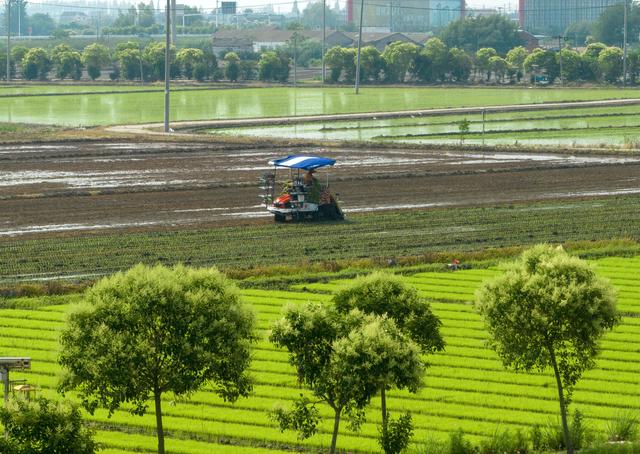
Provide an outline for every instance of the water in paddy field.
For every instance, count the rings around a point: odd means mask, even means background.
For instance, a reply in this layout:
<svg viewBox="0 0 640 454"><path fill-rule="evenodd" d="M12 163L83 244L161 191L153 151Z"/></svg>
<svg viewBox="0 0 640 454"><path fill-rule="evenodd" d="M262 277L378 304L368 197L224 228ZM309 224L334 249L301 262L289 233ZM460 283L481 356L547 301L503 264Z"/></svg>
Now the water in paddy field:
<svg viewBox="0 0 640 454"><path fill-rule="evenodd" d="M620 98L622 93L627 97L640 97L640 91L600 90L529 89L523 88L517 90L476 88L471 89L399 87L376 88L364 87L361 95L355 95L352 88L283 88L222 89L173 91L171 95L171 121L186 120L207 120L283 116L296 116L329 113L368 112L472 106ZM0 122L23 122L45 124L76 125L100 125L159 122L163 119L164 95L159 85L149 84L144 86L93 87L44 85L18 89L14 87L0 90ZM18 97L18 93L93 91L98 89L115 90L113 94L93 94L87 93L64 96L40 96ZM133 91L157 90L149 93L117 93L128 89Z"/></svg>

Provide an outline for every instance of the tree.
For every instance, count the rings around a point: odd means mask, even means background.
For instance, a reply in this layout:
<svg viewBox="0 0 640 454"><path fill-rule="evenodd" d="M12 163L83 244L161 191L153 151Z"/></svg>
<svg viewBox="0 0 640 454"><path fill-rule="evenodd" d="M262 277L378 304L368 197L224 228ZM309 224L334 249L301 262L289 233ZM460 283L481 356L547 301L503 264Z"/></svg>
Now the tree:
<svg viewBox="0 0 640 454"><path fill-rule="evenodd" d="M183 48L177 52L176 57L176 64L179 66L181 74L188 79L192 79L194 71L195 66L199 64L204 63L205 59L204 53L201 49L193 48Z"/></svg>
<svg viewBox="0 0 640 454"><path fill-rule="evenodd" d="M470 123L468 119L464 118L458 122L458 128L460 135L460 140L461 146L464 142L465 137L470 131Z"/></svg>
<svg viewBox="0 0 640 454"><path fill-rule="evenodd" d="M152 26L155 22L155 16L153 6L153 4L147 4L140 2L137 7L138 26L143 27L148 27Z"/></svg>
<svg viewBox="0 0 640 454"><path fill-rule="evenodd" d="M489 63L490 71L494 73L495 77L498 82L502 82L505 76L510 69L508 62L503 58L499 56L494 56L489 58Z"/></svg>
<svg viewBox="0 0 640 454"><path fill-rule="evenodd" d="M77 454L94 454L97 450L97 446L93 439L93 432L83 425L80 411L76 405L68 403L62 404L40 397L33 402L18 400L8 408L0 408L0 422L8 434L7 438L0 438L0 451L4 454L43 454L54 453Z"/></svg>
<svg viewBox="0 0 640 454"><path fill-rule="evenodd" d="M240 60L238 56L235 52L229 52L225 55L224 59L226 63L225 75L229 81L236 82L238 79L240 71L240 63L239 65Z"/></svg>
<svg viewBox="0 0 640 454"><path fill-rule="evenodd" d="M133 80L137 78L143 79L143 71L141 57L141 51L137 48L127 47L123 47L119 49L116 46L115 56L119 63L122 76L127 80Z"/></svg>
<svg viewBox="0 0 640 454"><path fill-rule="evenodd" d="M606 331L611 329L618 323L619 317L616 312L614 292L609 283L600 279L586 262L570 256L560 247L555 248L549 245L539 245L523 253L514 267L501 276L484 284L476 294L476 304L490 335L489 345L497 352L504 365L517 371L525 371L553 369L558 391L564 438L569 454L573 452L567 421L567 409L573 389L583 372L595 366L594 359L598 352L598 341Z"/></svg>
<svg viewBox="0 0 640 454"><path fill-rule="evenodd" d="M301 18L301 22L304 27L308 29L322 29L323 23L323 4L325 5L326 23L327 28L335 29L337 22L338 14L327 5L326 2L309 2L306 7L302 12Z"/></svg>
<svg viewBox="0 0 640 454"><path fill-rule="evenodd" d="M581 79L584 73L584 63L581 55L577 52L571 49L564 48L560 51L561 53L563 64L563 78L567 81L577 81Z"/></svg>
<svg viewBox="0 0 640 454"><path fill-rule="evenodd" d="M451 69L451 63L449 59L450 55L446 46L439 38L431 38L426 43L420 54L427 58L429 65L429 69L428 82L445 81L447 72Z"/></svg>
<svg viewBox="0 0 640 454"><path fill-rule="evenodd" d="M97 43L93 43L84 48L82 56L82 63L86 66L89 77L93 80L97 79L101 74L101 69L110 62L110 58L109 49L105 46Z"/></svg>
<svg viewBox="0 0 640 454"><path fill-rule="evenodd" d="M506 60L511 67L515 70L518 82L520 82L523 76L524 72L524 63L528 55L527 49L522 46L518 46L510 50L509 51L506 56Z"/></svg>
<svg viewBox="0 0 640 454"><path fill-rule="evenodd" d="M622 47L623 43L623 30L624 4L621 2L610 6L604 10L593 26L594 37L598 40L608 45L614 45ZM628 19L628 41L631 43L638 42L638 36L640 32L640 5L634 2L629 2Z"/></svg>
<svg viewBox="0 0 640 454"><path fill-rule="evenodd" d="M517 23L501 15L493 15L489 16L467 17L450 23L439 36L448 47L457 47L465 50L468 52L475 52L484 47L494 48L498 53L504 55L511 49L518 46L524 45L524 40L519 36Z"/></svg>
<svg viewBox="0 0 640 454"><path fill-rule="evenodd" d="M435 353L444 349L444 342L439 332L441 322L432 312L428 303L420 298L415 288L405 285L399 277L383 272L378 272L356 279L348 286L336 293L332 300L337 310L346 314L355 308L367 314L383 315L392 319L402 331L418 344L424 354ZM391 381L383 384L381 388L382 408L382 421L386 423L386 390L392 387L402 388L402 384Z"/></svg>
<svg viewBox="0 0 640 454"><path fill-rule="evenodd" d="M259 79L263 81L275 81L284 83L288 80L290 69L290 61L288 56L281 52L269 51L263 53L260 57L258 64Z"/></svg>
<svg viewBox="0 0 640 454"><path fill-rule="evenodd" d="M361 69L360 74L361 78L361 82L365 82L369 80L376 82L382 77L382 73L385 68L385 62L377 48L373 46L366 46L361 49Z"/></svg>
<svg viewBox="0 0 640 454"><path fill-rule="evenodd" d="M33 80L37 79L42 80L46 80L51 67L51 61L46 51L41 48L32 48L27 51L22 60L22 69L25 79L29 80Z"/></svg>
<svg viewBox="0 0 640 454"><path fill-rule="evenodd" d="M556 53L550 50L536 49L526 57L524 64L524 68L526 72L532 74L532 78L535 73L546 73L549 78L549 82L553 82L559 75L559 65Z"/></svg>
<svg viewBox="0 0 640 454"><path fill-rule="evenodd" d="M59 362L67 372L60 385L61 392L77 390L85 408L92 413L99 405L107 408L110 416L123 403L130 403L132 414L143 415L146 411L148 398L154 398L159 454L165 453L161 402L163 394L170 393L178 397L190 395L207 382L213 382L215 392L227 400L234 401L241 396L247 396L251 386L247 371L250 360L249 344L253 339L253 315L240 303L237 289L216 269L195 269L179 266L170 269L160 265L153 267L139 265L124 273L119 273L98 282L87 292L84 302L71 313L60 338L61 346Z"/></svg>
<svg viewBox="0 0 640 454"><path fill-rule="evenodd" d="M492 67L491 62L491 58L497 56L496 50L492 48L480 48L476 53L476 60L478 68L486 73L487 82L491 79Z"/></svg>
<svg viewBox="0 0 640 454"><path fill-rule="evenodd" d="M382 53L382 58L384 59L386 68L386 77L389 82L398 82L403 83L407 73L413 60L419 51L419 47L412 43L400 41L395 41L385 47L384 51Z"/></svg>
<svg viewBox="0 0 640 454"><path fill-rule="evenodd" d="M65 44L60 44L53 49L51 55L51 59L56 71L56 75L60 80L70 76L75 80L79 80L82 74L82 57L80 53L74 50Z"/></svg>
<svg viewBox="0 0 640 454"><path fill-rule="evenodd" d="M593 34L593 22L589 21L580 21L569 25L563 34L565 36L573 41L573 47L581 47L585 45L588 37Z"/></svg>
<svg viewBox="0 0 640 454"><path fill-rule="evenodd" d="M289 361L296 369L300 383L306 385L318 401L314 402L303 396L296 401L292 410L279 409L274 415L283 430L290 428L298 430L302 438L307 438L315 433L318 422L318 411L314 405L321 402L327 403L334 410L334 423L330 454L335 453L340 422L343 415L349 416L352 428L357 428L362 421L364 409L383 385L403 376L405 388L415 392L420 385L423 369L418 346L403 335L390 318L366 315L356 310L343 315L332 307L314 303L304 305L289 306L285 311L285 316L274 325L269 339L278 346L289 350Z"/></svg>
<svg viewBox="0 0 640 454"><path fill-rule="evenodd" d="M330 69L328 80L336 84L343 75L346 82L353 82L355 79L355 66L356 50L352 48L347 48L336 46L328 50L325 56L325 63Z"/></svg>
<svg viewBox="0 0 640 454"><path fill-rule="evenodd" d="M623 71L623 50L617 47L608 47L601 52L598 57L598 66L603 79L610 83L616 83L620 78Z"/></svg>
<svg viewBox="0 0 640 454"><path fill-rule="evenodd" d="M473 61L469 55L464 51L454 47L449 50L449 55L448 59L450 67L450 75L452 80L456 82L463 83L468 81L473 67Z"/></svg>
<svg viewBox="0 0 640 454"><path fill-rule="evenodd" d="M148 68L149 72L149 76L151 80L164 80L165 76L165 52L166 44L163 42L153 42L146 46L141 57ZM179 75L179 67L176 62L176 51L175 46L170 46L169 58L170 60L170 78Z"/></svg>
<svg viewBox="0 0 640 454"><path fill-rule="evenodd" d="M53 19L47 14L41 13L37 13L30 16L29 15L28 22L31 29L31 34L37 36L48 36L54 31L55 27L55 23Z"/></svg>

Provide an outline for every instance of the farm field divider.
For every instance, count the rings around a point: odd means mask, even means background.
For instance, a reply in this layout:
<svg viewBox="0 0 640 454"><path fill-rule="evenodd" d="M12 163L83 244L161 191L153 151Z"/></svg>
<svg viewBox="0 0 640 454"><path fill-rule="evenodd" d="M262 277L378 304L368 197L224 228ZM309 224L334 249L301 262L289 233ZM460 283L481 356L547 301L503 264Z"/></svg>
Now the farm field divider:
<svg viewBox="0 0 640 454"><path fill-rule="evenodd" d="M429 435L443 438L460 427L475 440L491 436L497 428L527 431L533 425L556 421L558 408L552 373L518 374L504 370L496 355L483 344L487 337L480 319L471 304L475 290L483 280L504 271L504 265L487 269L475 269L452 272L423 272L404 277L407 283L417 286L422 296L432 301L433 310L441 318L447 347L446 351L428 358L431 365L425 378L426 387L416 395L395 391L390 393L390 410L394 415L409 409L414 417L416 443L423 443ZM170 395L165 398L167 442L172 453L189 454L209 450L259 454L282 451L295 445L310 450L328 446L332 424L332 416L328 408L321 408L320 434L304 442L298 441L294 432L281 433L269 418L268 411L278 402L286 403L297 397L302 390L297 385L294 371L287 361L287 354L266 341L269 328L286 304L300 304L310 301L327 302L334 291L348 281L336 281L301 285L291 291L241 290L244 300L256 311L260 338L254 349L252 368L255 384L253 395L234 404L224 402L206 387L187 400L173 401ZM579 409L598 432L619 410L640 410L637 394L640 384L640 305L632 303L640 298L640 257L622 258L614 257L594 261L598 273L610 279L620 294L624 314L623 323L603 339L597 368L587 373L576 389L571 409ZM15 373L13 378L25 378L40 388L39 394L53 398L60 371L56 362L58 349L57 337L69 305L56 304L31 310L15 309L0 310L0 351L3 356L32 356L32 371ZM97 439L112 453L152 452L155 447L153 410L143 417L131 416L124 407L109 418L103 410L88 418L97 429ZM354 434L344 430L339 442L341 448L356 452L379 451L377 442L380 402L375 398L360 433ZM71 295L69 300L78 301L78 296Z"/></svg>

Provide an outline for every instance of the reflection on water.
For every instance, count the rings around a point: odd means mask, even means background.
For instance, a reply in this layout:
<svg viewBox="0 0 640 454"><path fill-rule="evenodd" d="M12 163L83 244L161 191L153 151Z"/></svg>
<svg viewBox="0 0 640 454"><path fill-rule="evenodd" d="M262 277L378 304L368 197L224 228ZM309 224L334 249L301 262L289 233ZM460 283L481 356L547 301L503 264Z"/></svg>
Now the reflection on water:
<svg viewBox="0 0 640 454"><path fill-rule="evenodd" d="M301 87L296 89L284 87L280 88L262 88L214 90L180 91L171 93L171 121L262 117L357 112L395 111L463 106L474 106L559 101L605 99L640 96L640 91L603 90L521 89L517 90L499 89L450 89L409 87L393 88L375 88L365 87L360 95L354 95L352 88L337 88ZM164 96L162 91L148 93L87 94L74 96L62 96L8 97L0 98L0 122L25 122L47 124L78 125L98 125L146 122L161 122L163 118Z"/></svg>

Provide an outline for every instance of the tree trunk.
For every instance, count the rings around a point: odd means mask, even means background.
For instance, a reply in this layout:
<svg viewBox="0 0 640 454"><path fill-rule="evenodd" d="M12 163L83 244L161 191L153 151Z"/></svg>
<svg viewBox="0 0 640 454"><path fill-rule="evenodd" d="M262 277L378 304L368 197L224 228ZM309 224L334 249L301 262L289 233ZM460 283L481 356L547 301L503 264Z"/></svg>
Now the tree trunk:
<svg viewBox="0 0 640 454"><path fill-rule="evenodd" d="M331 454L335 454L337 439L340 421L341 413L342 408L339 409L334 409L335 413L334 420L334 426L332 438L331 445L329 453Z"/></svg>
<svg viewBox="0 0 640 454"><path fill-rule="evenodd" d="M567 419L567 413L563 391L563 387L562 382L558 368L556 359L555 354L552 348L549 348L550 357L556 379L559 398L561 415L564 437L565 442L567 449L567 454L573 454L574 452L572 441L570 436L569 431Z"/></svg>
<svg viewBox="0 0 640 454"><path fill-rule="evenodd" d="M381 390L381 400L382 420L382 426L386 428L387 420L387 416L386 395L386 391L384 387Z"/></svg>
<svg viewBox="0 0 640 454"><path fill-rule="evenodd" d="M161 392L156 388L154 391L155 404L156 422L157 429L158 449L158 454L165 454L164 437L163 425L162 421L161 400Z"/></svg>

